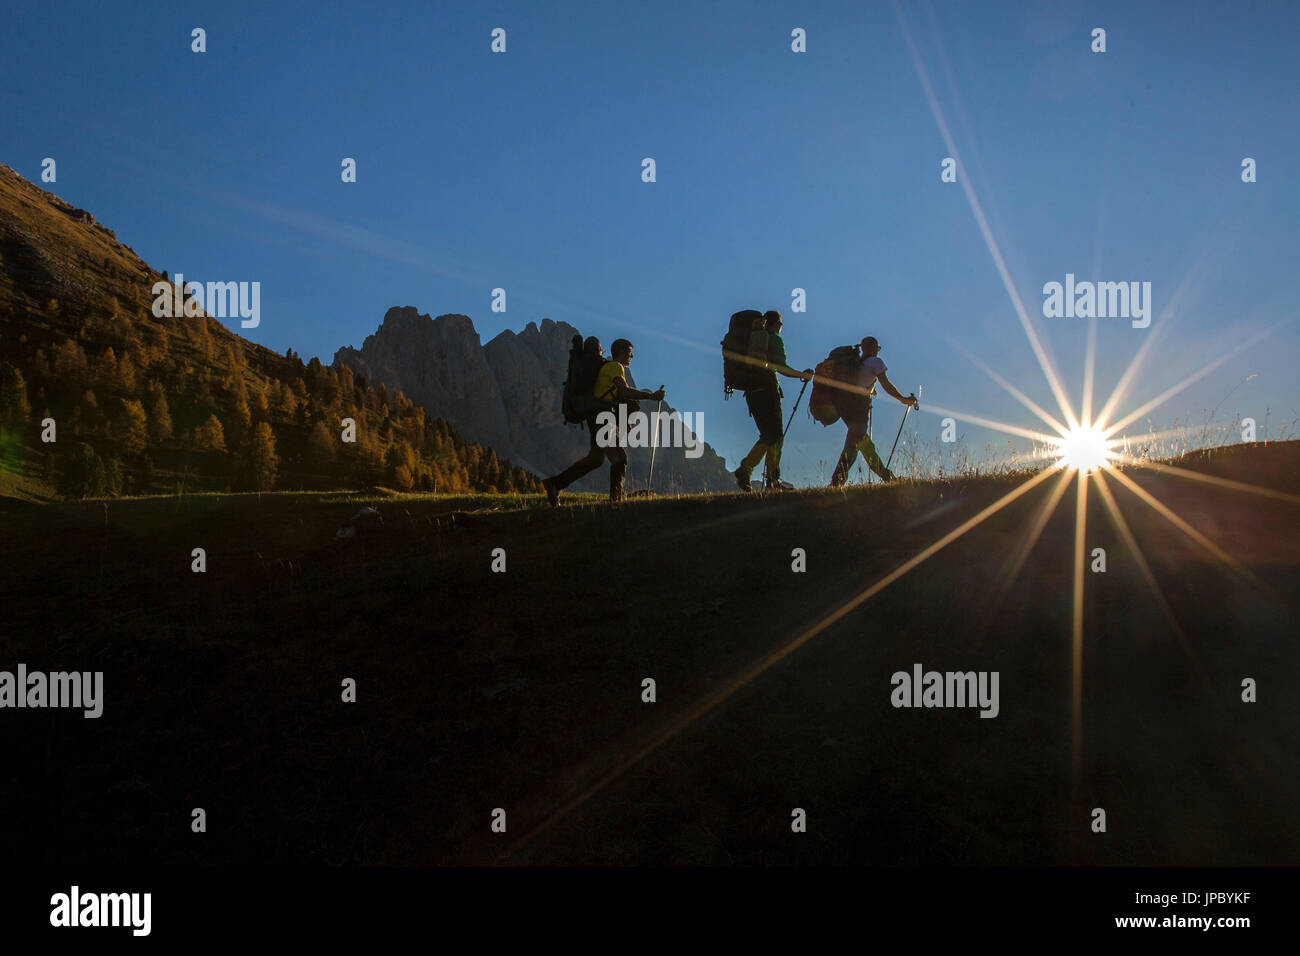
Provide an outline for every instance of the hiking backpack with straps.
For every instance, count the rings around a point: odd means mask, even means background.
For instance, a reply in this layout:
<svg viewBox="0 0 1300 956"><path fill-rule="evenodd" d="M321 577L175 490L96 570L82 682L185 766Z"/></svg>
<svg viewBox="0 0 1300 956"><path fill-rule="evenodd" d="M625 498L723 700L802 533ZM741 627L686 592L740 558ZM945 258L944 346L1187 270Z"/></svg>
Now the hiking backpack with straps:
<svg viewBox="0 0 1300 956"><path fill-rule="evenodd" d="M724 398L728 398L735 389L743 391L765 384L763 363L766 363L769 338L760 310L741 310L731 316L728 332L721 343L723 358L724 382Z"/></svg>
<svg viewBox="0 0 1300 956"><path fill-rule="evenodd" d="M828 426L838 421L841 415L840 406L845 406L859 397L835 386L836 381L851 382L863 361L858 345L836 347L830 352L829 356L815 367L812 391L808 406L810 416L824 426Z"/></svg>
<svg viewBox="0 0 1300 956"><path fill-rule="evenodd" d="M608 360L596 350L596 339L588 339L585 344L581 335L574 335L570 352L567 374L562 393L562 413L564 421L571 424L583 424L593 415L601 411L612 410L612 403L598 399L593 394L596 379L601 367Z"/></svg>

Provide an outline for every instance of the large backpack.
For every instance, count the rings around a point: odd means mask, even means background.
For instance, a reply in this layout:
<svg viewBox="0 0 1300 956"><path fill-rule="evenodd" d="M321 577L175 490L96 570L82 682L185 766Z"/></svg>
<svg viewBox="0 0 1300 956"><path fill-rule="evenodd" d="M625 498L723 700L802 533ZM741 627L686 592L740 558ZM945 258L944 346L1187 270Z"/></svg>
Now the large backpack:
<svg viewBox="0 0 1300 956"><path fill-rule="evenodd" d="M744 391L765 384L763 363L767 362L767 353L769 337L760 310L741 310L731 316L728 332L721 343L723 358L724 384L724 397L728 399L734 390Z"/></svg>
<svg viewBox="0 0 1300 956"><path fill-rule="evenodd" d="M581 335L574 335L569 356L568 368L562 396L562 413L564 421L571 424L584 424L591 416L603 411L612 410L612 404L595 398L593 394L596 378L600 369L607 359L593 349L586 348Z"/></svg>
<svg viewBox="0 0 1300 956"><path fill-rule="evenodd" d="M852 381L863 360L857 345L836 347L830 352L829 356L815 367L812 392L809 401L809 415L825 427L839 421L842 409L867 398L836 387L835 383Z"/></svg>

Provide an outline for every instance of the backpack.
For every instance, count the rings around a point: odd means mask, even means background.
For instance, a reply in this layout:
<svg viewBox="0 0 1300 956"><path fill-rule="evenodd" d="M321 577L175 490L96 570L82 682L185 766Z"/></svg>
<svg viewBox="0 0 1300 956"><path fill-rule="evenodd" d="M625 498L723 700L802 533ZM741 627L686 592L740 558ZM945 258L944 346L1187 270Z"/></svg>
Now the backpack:
<svg viewBox="0 0 1300 956"><path fill-rule="evenodd" d="M597 374L607 359L592 349L586 349L581 335L574 335L570 352L567 373L562 392L562 415L565 422L571 424L584 424L592 416L602 411L612 410L612 404L595 398L593 392Z"/></svg>
<svg viewBox="0 0 1300 956"><path fill-rule="evenodd" d="M815 367L812 392L809 399L809 415L825 427L838 421L841 416L840 406L844 406L860 397L835 386L835 381L850 381L863 361L859 351L859 346L838 346L830 352L829 356Z"/></svg>
<svg viewBox="0 0 1300 956"><path fill-rule="evenodd" d="M731 316L728 332L721 343L724 369L724 398L729 398L734 390L743 391L766 384L763 365L767 360L768 336L763 320L763 313L753 309L739 311Z"/></svg>

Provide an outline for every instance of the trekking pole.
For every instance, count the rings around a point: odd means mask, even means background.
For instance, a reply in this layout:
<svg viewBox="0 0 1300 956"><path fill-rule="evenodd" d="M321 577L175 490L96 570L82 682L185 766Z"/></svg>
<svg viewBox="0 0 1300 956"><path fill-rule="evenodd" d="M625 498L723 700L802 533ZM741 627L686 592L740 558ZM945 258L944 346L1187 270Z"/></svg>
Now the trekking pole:
<svg viewBox="0 0 1300 956"><path fill-rule="evenodd" d="M867 422L868 426L867 433L868 441L872 436L873 408L873 402L872 395L874 392L874 383L872 389L867 395ZM872 483L872 472L869 466L866 470L866 479L868 484Z"/></svg>
<svg viewBox="0 0 1300 956"><path fill-rule="evenodd" d="M791 425L796 412L805 390L806 390L809 380L804 380L800 393L792 410L791 415L783 432L783 441Z"/></svg>
<svg viewBox="0 0 1300 956"><path fill-rule="evenodd" d="M659 429L660 416L660 410L662 406L662 399L660 399L657 406L654 423L654 429L652 437L652 454L647 485L647 493L652 492L653 471L655 456L657 449L657 441Z"/></svg>
<svg viewBox="0 0 1300 956"><path fill-rule="evenodd" d="M892 461L892 457L908 415L912 407L909 403L906 407L904 416L893 444L891 448L890 454L885 465L885 470L889 471L889 465Z"/></svg>

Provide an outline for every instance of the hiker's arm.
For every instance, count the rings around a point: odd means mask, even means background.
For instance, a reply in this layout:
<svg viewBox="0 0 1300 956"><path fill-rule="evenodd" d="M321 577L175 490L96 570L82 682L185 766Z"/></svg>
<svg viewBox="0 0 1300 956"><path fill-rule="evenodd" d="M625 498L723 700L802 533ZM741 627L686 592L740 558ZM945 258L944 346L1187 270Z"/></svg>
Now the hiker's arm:
<svg viewBox="0 0 1300 956"><path fill-rule="evenodd" d="M919 409L919 403L914 395L903 396L888 379L884 372L877 376L877 380L887 393L903 404L910 405L915 409Z"/></svg>
<svg viewBox="0 0 1300 956"><path fill-rule="evenodd" d="M637 400L648 400L659 401L663 399L665 393L662 388L654 392L627 387L624 378L615 378L613 382L616 399L620 401Z"/></svg>
<svg viewBox="0 0 1300 956"><path fill-rule="evenodd" d="M801 379L806 382L812 378L814 373L812 369L808 369L801 371L796 370L784 364L779 364L769 363L768 367L779 374L788 377Z"/></svg>
<svg viewBox="0 0 1300 956"><path fill-rule="evenodd" d="M789 366L784 344L778 335L773 337L773 346L769 351L768 360L763 367L786 377L798 378L806 382L813 377L813 369L807 369L801 372Z"/></svg>

